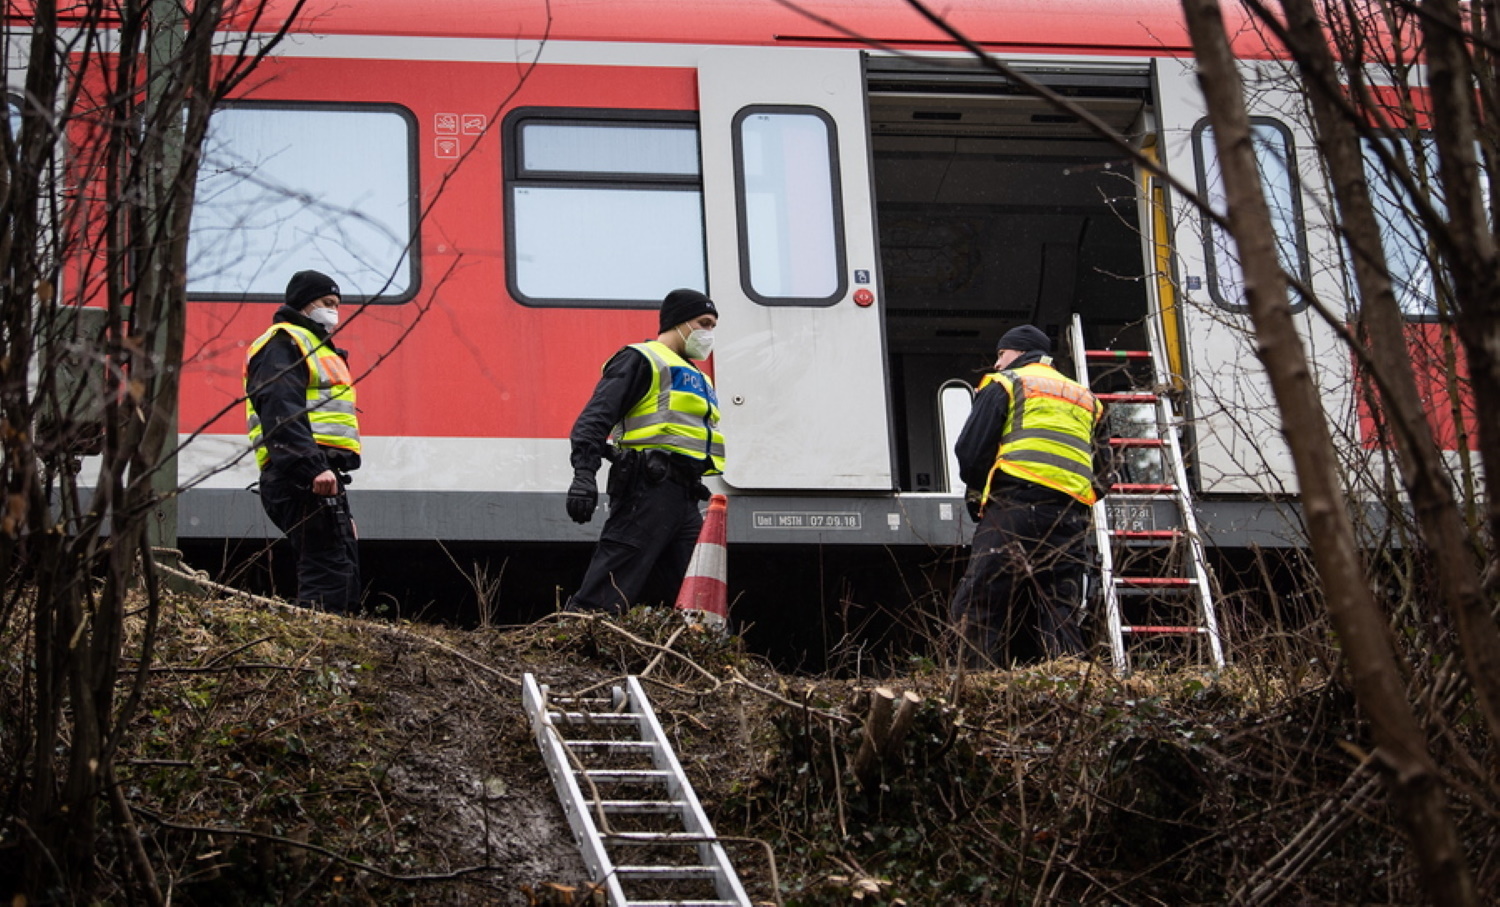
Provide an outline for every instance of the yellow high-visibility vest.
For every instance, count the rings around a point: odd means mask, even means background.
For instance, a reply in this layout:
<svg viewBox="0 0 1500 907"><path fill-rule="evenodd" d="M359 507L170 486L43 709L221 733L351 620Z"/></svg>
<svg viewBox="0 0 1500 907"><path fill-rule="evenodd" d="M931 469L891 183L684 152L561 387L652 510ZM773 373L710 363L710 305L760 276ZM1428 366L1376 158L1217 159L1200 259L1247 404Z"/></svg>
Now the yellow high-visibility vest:
<svg viewBox="0 0 1500 907"><path fill-rule="evenodd" d="M263 438L264 430L249 394L248 377L249 362L276 333L286 333L297 346L308 366L308 382L306 408L314 440L319 445L360 454L361 448L355 405L355 392L347 362L310 330L287 322L277 322L253 342L248 349L245 364L246 410L249 439L255 451L258 467L264 470L271 460Z"/></svg>
<svg viewBox="0 0 1500 907"><path fill-rule="evenodd" d="M1064 493L1089 506L1098 499L1093 486L1093 435L1097 421L1102 415L1103 405L1087 388L1039 362L987 375L979 386L981 390L992 381L1000 383L1012 396L995 462L983 491L987 502L996 470Z"/></svg>
<svg viewBox="0 0 1500 907"><path fill-rule="evenodd" d="M648 359L653 366L652 381L649 390L625 415L614 432L620 446L638 449L660 449L711 462L705 474L718 474L723 472L725 452L724 438L717 429L720 413L716 394L710 378L658 340L629 345Z"/></svg>

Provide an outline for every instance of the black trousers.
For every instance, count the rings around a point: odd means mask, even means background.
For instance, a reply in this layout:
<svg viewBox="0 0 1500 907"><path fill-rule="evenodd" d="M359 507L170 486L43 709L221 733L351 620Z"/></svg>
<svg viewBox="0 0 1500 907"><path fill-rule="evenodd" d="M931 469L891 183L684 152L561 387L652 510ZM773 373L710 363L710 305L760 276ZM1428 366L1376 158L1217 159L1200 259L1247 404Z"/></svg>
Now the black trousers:
<svg viewBox="0 0 1500 907"><path fill-rule="evenodd" d="M582 583L568 604L569 610L604 611L619 615L635 604L675 603L704 522L696 482L689 485L670 477L654 484L638 481L628 488L615 488L613 481L609 490L610 512Z"/></svg>
<svg viewBox="0 0 1500 907"><path fill-rule="evenodd" d="M296 553L298 585L297 600L303 606L335 613L348 613L358 609L361 590L358 547L347 496L342 489L337 495L328 497L316 495L305 485L291 481L272 465L261 473L259 488L263 508L273 523L285 534Z"/></svg>
<svg viewBox="0 0 1500 907"><path fill-rule="evenodd" d="M1049 658L1085 653L1078 617L1082 601L1089 508L1060 494L1057 500L1041 502L1010 502L992 499L977 528L966 572L950 605L950 617L957 637L961 661L971 669L1009 664L1014 658L1013 645L1029 617L1036 623L1036 639L1031 651L1038 649ZM1027 647L1014 647L1024 655Z"/></svg>

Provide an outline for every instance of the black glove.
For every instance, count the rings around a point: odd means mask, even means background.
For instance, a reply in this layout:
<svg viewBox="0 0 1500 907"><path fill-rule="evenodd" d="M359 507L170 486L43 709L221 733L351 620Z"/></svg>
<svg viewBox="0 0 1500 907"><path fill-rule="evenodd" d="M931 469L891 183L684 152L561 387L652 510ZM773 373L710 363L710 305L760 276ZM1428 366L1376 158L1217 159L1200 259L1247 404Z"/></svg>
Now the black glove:
<svg viewBox="0 0 1500 907"><path fill-rule="evenodd" d="M968 514L975 523L979 522L981 518L981 513L983 506L983 500L980 492L972 490L966 491L965 504Z"/></svg>
<svg viewBox="0 0 1500 907"><path fill-rule="evenodd" d="M590 521L597 506L598 492L595 476L588 470L575 470L575 477L569 489L566 504L567 513L574 522L584 524Z"/></svg>

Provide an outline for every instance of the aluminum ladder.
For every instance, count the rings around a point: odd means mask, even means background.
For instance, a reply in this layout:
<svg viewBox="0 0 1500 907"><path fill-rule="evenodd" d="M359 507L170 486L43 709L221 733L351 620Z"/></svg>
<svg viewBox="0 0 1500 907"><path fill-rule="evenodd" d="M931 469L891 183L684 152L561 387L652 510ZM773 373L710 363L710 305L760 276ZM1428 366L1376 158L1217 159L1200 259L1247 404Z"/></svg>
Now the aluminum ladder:
<svg viewBox="0 0 1500 907"><path fill-rule="evenodd" d="M611 907L751 907L749 899L690 784L637 677L627 676L625 687L615 686L607 698L555 697L529 673L523 676L523 699L537 742L593 882L607 893Z"/></svg>
<svg viewBox="0 0 1500 907"><path fill-rule="evenodd" d="M1192 637L1204 642L1209 662L1218 670L1226 661L1213 599L1211 579L1182 456L1179 418L1164 391L1171 386L1165 366L1164 347L1154 321L1148 326L1149 350L1093 350L1086 348L1081 317L1074 314L1070 330L1070 344L1078 382L1090 388L1108 408L1111 453L1116 464L1116 480L1093 508L1092 517L1100 568L1100 582L1113 668L1122 675L1131 672L1129 643L1149 638Z"/></svg>

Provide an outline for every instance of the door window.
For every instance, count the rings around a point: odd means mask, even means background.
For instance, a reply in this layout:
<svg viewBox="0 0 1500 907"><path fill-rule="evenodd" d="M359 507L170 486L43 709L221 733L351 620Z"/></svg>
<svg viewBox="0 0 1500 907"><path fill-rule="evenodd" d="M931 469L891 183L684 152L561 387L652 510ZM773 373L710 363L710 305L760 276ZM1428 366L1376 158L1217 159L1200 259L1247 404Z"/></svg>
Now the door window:
<svg viewBox="0 0 1500 907"><path fill-rule="evenodd" d="M1307 246L1300 203L1300 192L1291 135L1281 123L1269 118L1251 117L1252 141L1264 195L1269 206L1281 266L1289 274L1296 275L1305 282L1309 279ZM1232 311L1245 312L1244 278L1233 239L1219 225L1204 217L1204 239L1210 295L1219 306ZM1199 192L1214 212L1222 215L1227 211L1226 195L1211 126L1205 118L1194 130L1194 136ZM1301 309L1307 304L1293 292L1293 309Z"/></svg>
<svg viewBox="0 0 1500 907"><path fill-rule="evenodd" d="M742 266L747 296L766 305L831 305L843 296L845 287L844 246L839 205L840 195L835 125L825 112L809 107L748 107L735 116L733 128Z"/></svg>

